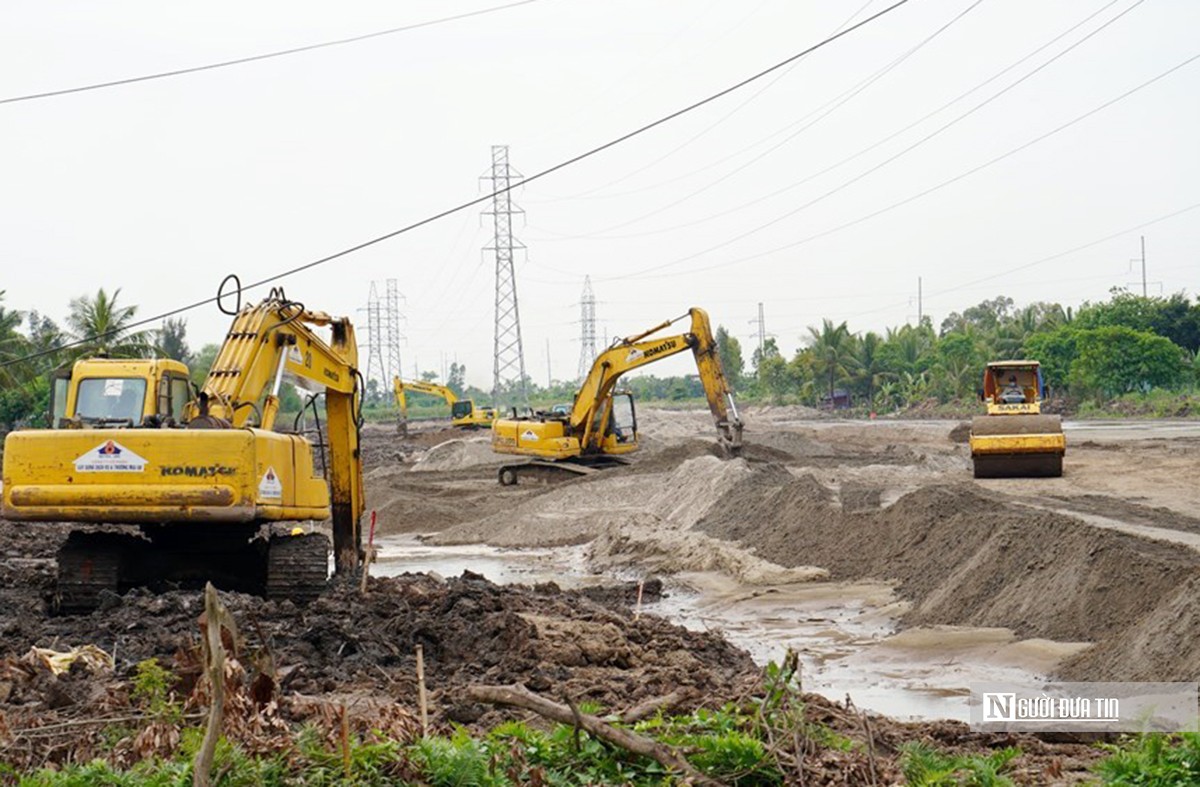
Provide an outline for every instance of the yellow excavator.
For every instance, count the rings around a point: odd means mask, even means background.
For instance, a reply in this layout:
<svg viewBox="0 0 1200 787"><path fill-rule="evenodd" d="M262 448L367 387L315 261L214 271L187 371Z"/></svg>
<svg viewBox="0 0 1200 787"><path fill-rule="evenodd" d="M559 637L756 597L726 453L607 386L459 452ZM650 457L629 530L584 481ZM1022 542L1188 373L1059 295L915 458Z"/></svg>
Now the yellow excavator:
<svg viewBox="0 0 1200 787"><path fill-rule="evenodd" d="M498 472L501 485L515 485L524 477L550 481L591 473L614 465L625 464L627 455L639 449L633 394L614 390L620 377L627 372L691 349L723 449L732 456L741 453L743 424L738 413L731 386L726 378L707 314L701 308L693 308L685 315L662 323L635 336L619 339L597 357L568 411L535 413L531 416L498 418L493 425L492 445L494 452L528 457L523 461L501 466ZM649 338L690 316L690 331L683 334Z"/></svg>
<svg viewBox="0 0 1200 787"><path fill-rule="evenodd" d="M969 440L975 478L1044 477L1061 477L1066 444L1060 416L1040 413L1045 389L1039 362L1027 360L989 362L985 370L981 397L986 404L987 413L973 419Z"/></svg>
<svg viewBox="0 0 1200 787"><path fill-rule="evenodd" d="M186 367L177 361L88 359L75 362L69 376L55 381L55 428L12 432L5 439L2 516L13 521L79 523L86 526L69 534L58 554L57 604L64 612L94 609L104 594L140 584L157 588L194 587L209 579L220 587L299 601L311 599L327 584L330 544L325 535L279 524L331 520L336 572L353 573L360 563L363 492L359 441L361 384L354 333L350 321L307 309L275 289L263 302L239 310L201 390L191 396ZM317 422L312 440L302 433L299 414L291 432L274 431L285 371L314 393L307 402ZM317 394L324 394L324 425L316 406ZM316 333L315 328L329 328L329 342Z"/></svg>
<svg viewBox="0 0 1200 787"><path fill-rule="evenodd" d="M396 376L394 382L395 397L401 412L401 423L407 423L407 392L411 391L440 397L451 407L451 423L454 428L473 429L489 428L495 419L496 409L488 407L475 407L473 400L461 400L449 387L427 381L406 381Z"/></svg>

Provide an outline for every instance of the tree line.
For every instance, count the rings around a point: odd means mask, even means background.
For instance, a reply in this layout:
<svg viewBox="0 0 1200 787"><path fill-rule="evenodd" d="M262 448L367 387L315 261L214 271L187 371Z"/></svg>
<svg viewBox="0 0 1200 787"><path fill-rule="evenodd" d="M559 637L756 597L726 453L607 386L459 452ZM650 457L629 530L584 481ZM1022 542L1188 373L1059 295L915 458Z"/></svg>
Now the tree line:
<svg viewBox="0 0 1200 787"><path fill-rule="evenodd" d="M1109 299L1073 308L1041 301L1020 307L1003 295L950 314L935 328L932 319L879 331L854 332L847 323L824 319L798 340L788 357L777 338L769 338L746 359L741 342L721 326L716 335L724 368L742 399L817 406L847 395L856 405L886 413L933 401L944 403L973 399L987 361L1023 358L1039 360L1053 396L1100 403L1125 395L1155 390L1192 391L1200 375L1200 305L1182 293L1147 298L1115 288ZM72 298L64 325L36 312L11 309L0 290L0 364L0 427L36 422L49 409L49 372L82 357L170 357L187 363L198 386L202 383L220 347L209 343L194 353L187 344L185 320L169 319L155 330L133 330L138 306L120 303L120 289ZM661 377L645 375L622 381L642 401L681 401L704 396L696 376ZM544 387L527 377L524 384L534 406L571 402L578 381L554 381ZM493 394L465 384L466 365L453 364L446 382L457 394L488 404ZM368 382L366 404L383 408L393 406L391 385ZM501 400L517 400L519 386L511 385L501 393ZM436 372L422 372L422 379L438 379Z"/></svg>
<svg viewBox="0 0 1200 787"><path fill-rule="evenodd" d="M725 368L740 383L743 396L815 405L830 401L836 393L847 392L857 404L887 412L934 400L941 403L974 399L981 384L983 365L992 360L1030 359L1040 361L1045 380L1053 396L1100 403L1131 393L1147 393L1154 389L1192 391L1200 371L1200 306L1181 293L1165 297L1143 297L1115 288L1105 302L1085 303L1076 309L1042 301L1018 308L1011 297L999 296L947 316L936 330L931 319L878 331L853 332L847 323L823 319L820 326L810 327L800 346L787 358L774 338L755 348L747 369L739 341L720 328L717 336Z"/></svg>

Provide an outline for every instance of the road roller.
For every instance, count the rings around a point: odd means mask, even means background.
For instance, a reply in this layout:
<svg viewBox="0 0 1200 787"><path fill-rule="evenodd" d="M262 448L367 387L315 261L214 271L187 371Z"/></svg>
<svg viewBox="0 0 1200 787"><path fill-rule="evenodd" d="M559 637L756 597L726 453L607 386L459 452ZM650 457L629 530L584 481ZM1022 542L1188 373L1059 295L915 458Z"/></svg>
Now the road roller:
<svg viewBox="0 0 1200 787"><path fill-rule="evenodd" d="M1039 363L1030 359L990 362L985 369L981 397L986 404L987 413L973 419L969 440L975 478L1061 477L1066 444L1059 415L1042 414L1041 408L1045 395L1045 387Z"/></svg>

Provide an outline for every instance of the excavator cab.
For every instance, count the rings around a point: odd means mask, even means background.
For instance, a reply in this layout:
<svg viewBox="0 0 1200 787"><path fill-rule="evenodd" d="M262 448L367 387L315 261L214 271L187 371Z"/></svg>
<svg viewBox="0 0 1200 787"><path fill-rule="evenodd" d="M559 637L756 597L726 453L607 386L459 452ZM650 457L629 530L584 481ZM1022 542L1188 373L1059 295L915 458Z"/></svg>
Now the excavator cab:
<svg viewBox="0 0 1200 787"><path fill-rule="evenodd" d="M494 408L486 407L477 408L472 400L458 400L451 405L451 416L452 426L459 428L472 429L489 428L496 417L496 412Z"/></svg>
<svg viewBox="0 0 1200 787"><path fill-rule="evenodd" d="M95 358L77 360L70 370L62 370L52 376L51 407L53 428L131 428L141 426L158 426L182 422L184 406L193 396L187 368L183 363L169 359L114 359Z"/></svg>

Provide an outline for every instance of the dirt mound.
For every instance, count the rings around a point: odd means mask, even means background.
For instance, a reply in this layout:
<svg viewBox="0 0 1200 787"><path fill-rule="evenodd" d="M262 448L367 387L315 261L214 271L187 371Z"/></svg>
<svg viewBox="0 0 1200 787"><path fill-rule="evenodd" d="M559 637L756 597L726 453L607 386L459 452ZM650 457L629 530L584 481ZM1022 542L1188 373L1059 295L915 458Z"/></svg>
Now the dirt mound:
<svg viewBox="0 0 1200 787"><path fill-rule="evenodd" d="M913 491L883 511L847 512L834 503L830 491L810 476L793 478L782 468L755 468L697 522L697 529L719 538L737 540L763 557L785 566L814 565L829 569L836 579L878 578L898 582L898 592L913 603L905 622L918 625L942 624L1008 627L1020 636L1100 643L1063 666L1064 677L1093 680L1194 680L1200 672L1200 644L1180 619L1200 618L1188 604L1200 582L1200 554L1168 544L1092 527L1071 517L1020 506L966 483L932 486Z"/></svg>
<svg viewBox="0 0 1200 787"><path fill-rule="evenodd" d="M689 631L647 614L636 619L615 595L603 604L551 584L536 587L498 586L468 572L460 578L442 582L423 575L371 580L370 593L362 598L354 588L336 586L306 608L238 594L221 594L246 640L244 653L269 652L283 677L280 690L309 697L349 691L379 693L412 707L416 699L414 646L422 644L434 717L462 722L499 720L499 711L462 703L460 687L469 683L523 683L536 691L596 702L613 711L684 687L683 708L733 698L757 672L748 655L716 634ZM130 676L137 662L154 656L167 665L197 647L202 594L178 592L155 596L135 591L110 600L108 608L85 617L54 617L0 610L0 630L5 631L1 657L21 657L34 646L96 645L116 655L115 680ZM87 694L63 694L64 685L43 681L0 700L0 710L12 721L59 704L74 705L91 702Z"/></svg>
<svg viewBox="0 0 1200 787"><path fill-rule="evenodd" d="M476 437L472 438L455 438L436 445L428 450L410 469L414 472L437 472L458 470L483 465L497 465L506 461L506 457L492 451L489 437Z"/></svg>
<svg viewBox="0 0 1200 787"><path fill-rule="evenodd" d="M399 432L395 423L389 422L365 424L360 433L360 442L364 468L369 471L375 468L402 466L414 462L427 450L448 440L464 437L462 430L440 424L410 424L408 434L403 436Z"/></svg>

